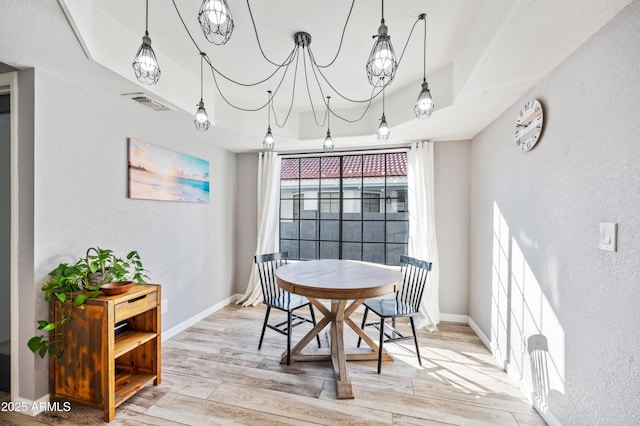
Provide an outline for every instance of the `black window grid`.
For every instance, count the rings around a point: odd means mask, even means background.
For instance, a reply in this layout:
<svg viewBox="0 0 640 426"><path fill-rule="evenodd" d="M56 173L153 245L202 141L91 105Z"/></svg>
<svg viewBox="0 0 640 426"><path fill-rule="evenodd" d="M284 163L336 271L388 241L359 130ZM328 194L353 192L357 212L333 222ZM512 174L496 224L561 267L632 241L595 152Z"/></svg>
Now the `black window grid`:
<svg viewBox="0 0 640 426"><path fill-rule="evenodd" d="M318 177L313 179L318 181L317 190L310 189L317 194L317 198L304 197L305 203L315 201L317 216L313 218L302 218L299 214L297 219L289 218L283 218L297 223L296 238L283 238L282 233L279 237L281 251L285 249L290 250L290 259L309 260L322 258L322 248L323 244L333 243L338 245L338 254L336 258L343 259L343 244L359 244L360 258L355 260L368 260L364 250L369 246L381 246L384 261L381 263L398 265L400 254L407 254L408 242L408 201L406 197L406 187L398 190L403 193L393 197L389 196L387 181L389 177L407 176L405 175L387 176L387 154L366 154L360 156L371 155L384 155L385 172L382 185L384 196L381 200L381 206L382 219L367 219L364 209L365 196L364 173L360 173L360 197L344 197L344 175L343 171L344 157L338 155L339 161L339 212L337 218L323 217L320 204L324 200L333 200L334 190L322 191L323 186L322 167L323 159L333 157L318 157L320 162ZM407 230L407 235L402 242L388 241L388 223L404 223ZM364 241L366 223L382 222L383 229L381 241ZM344 200L360 200L360 219L344 219ZM322 222L338 222L338 239L323 238L321 230ZM360 239L356 241L344 237L344 223L360 223ZM390 218L387 209L388 202L394 201L404 204L404 210L397 213L404 213L404 219ZM306 179L297 178L297 188L292 189L292 198L280 198L280 219L282 225L282 201L287 200L295 202L293 194L303 194L305 190L302 184ZM308 246L314 245L315 257L300 257L300 249L303 244ZM303 233L302 226L305 221L316 223L313 237ZM297 250L282 246L284 242L297 242ZM389 248L401 247L402 251L390 257ZM298 166L298 176L302 175L301 158L296 158ZM365 166L364 158L361 160L361 172ZM397 258L398 262L391 262L391 258ZM333 194L325 198L323 194Z"/></svg>

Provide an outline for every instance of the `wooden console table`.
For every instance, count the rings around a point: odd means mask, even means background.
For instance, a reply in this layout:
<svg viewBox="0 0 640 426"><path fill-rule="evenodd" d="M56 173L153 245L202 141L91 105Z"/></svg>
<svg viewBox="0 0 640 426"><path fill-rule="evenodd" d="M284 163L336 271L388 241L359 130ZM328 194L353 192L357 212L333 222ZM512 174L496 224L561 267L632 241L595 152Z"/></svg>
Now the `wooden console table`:
<svg viewBox="0 0 640 426"><path fill-rule="evenodd" d="M72 319L64 326L65 346L62 355L58 358L50 357L50 399L66 399L104 410L104 421L109 422L115 417L115 408L151 382L156 386L161 380L161 331L160 286L154 284L134 285L126 294L86 299L85 309L72 308L68 302L63 305L63 309ZM56 302L50 304L50 318L54 321L61 319Z"/></svg>

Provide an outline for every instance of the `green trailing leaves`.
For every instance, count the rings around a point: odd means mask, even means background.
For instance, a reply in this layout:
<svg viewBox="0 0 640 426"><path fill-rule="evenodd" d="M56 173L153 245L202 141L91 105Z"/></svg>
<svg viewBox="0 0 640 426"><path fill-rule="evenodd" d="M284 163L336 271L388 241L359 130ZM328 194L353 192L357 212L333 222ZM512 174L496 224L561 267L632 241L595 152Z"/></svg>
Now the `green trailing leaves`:
<svg viewBox="0 0 640 426"><path fill-rule="evenodd" d="M64 303L80 310L85 308L87 299L97 297L101 294L99 290L101 284L113 281L134 281L138 283L146 283L149 279L137 251L131 251L123 258L116 256L113 250L98 248L89 248L85 257L80 258L73 264L61 263L49 273L49 279L41 288L45 301L54 301L56 305L58 322L52 322L45 320L37 320L38 329L49 333L49 341L45 335L33 336L27 343L30 350L43 358L47 353L51 356L56 357L60 356L64 349L64 339L63 326L73 318L63 309ZM89 274L102 273L101 282L90 281Z"/></svg>
<svg viewBox="0 0 640 426"><path fill-rule="evenodd" d="M49 331L55 329L56 325L56 323L49 323L41 327L38 327L38 329L40 329L44 331Z"/></svg>
<svg viewBox="0 0 640 426"><path fill-rule="evenodd" d="M81 294L75 297L73 300L74 305L77 306L83 305L87 298L89 298L90 295L85 293L86 294Z"/></svg>
<svg viewBox="0 0 640 426"><path fill-rule="evenodd" d="M30 350L35 353L36 352L40 350L42 342L44 338L45 337L41 335L39 336L35 336L30 339L29 339L28 343L27 343Z"/></svg>

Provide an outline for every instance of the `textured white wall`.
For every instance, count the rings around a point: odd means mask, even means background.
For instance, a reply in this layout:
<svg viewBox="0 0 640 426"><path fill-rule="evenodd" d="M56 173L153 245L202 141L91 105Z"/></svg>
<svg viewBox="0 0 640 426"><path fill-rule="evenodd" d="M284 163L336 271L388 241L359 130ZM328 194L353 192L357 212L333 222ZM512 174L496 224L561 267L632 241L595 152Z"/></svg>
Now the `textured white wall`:
<svg viewBox="0 0 640 426"><path fill-rule="evenodd" d="M543 335L549 346L543 357L551 382L549 388L539 391L540 409L564 424L640 424L640 253L640 90L640 36L640 2L635 1L538 84L471 142L471 223L470 316L490 339L497 357L503 361L512 377L531 390L540 371L531 368L528 339L532 335ZM531 152L523 153L516 149L513 141L514 125L519 108L531 97L540 98L545 110L545 127L541 141ZM619 223L618 252L608 252L598 249L598 229L601 222Z"/></svg>
<svg viewBox="0 0 640 426"><path fill-rule="evenodd" d="M167 121L161 113L150 110L122 97L102 97L41 71L35 71L35 157L34 269L35 279L31 282L21 281L21 286L32 288L35 295L36 313L23 316L29 333L22 332L20 341L25 342L35 332L35 319L47 317L47 306L38 290L47 278L47 273L60 262L77 260L91 246L110 248L123 255L134 249L138 250L153 282L162 284L162 298L169 300L169 310L163 317L163 329L167 330L233 295L232 282L234 258L232 248L234 243L235 155L203 140L188 120L183 123ZM211 176L210 201L206 204L127 199L127 136L209 160ZM29 365L22 365L21 370L29 379L21 378L21 397L37 398L47 393L46 361L36 358L32 371ZM32 392L30 381L35 381Z"/></svg>
<svg viewBox="0 0 640 426"><path fill-rule="evenodd" d="M235 281L234 289L236 294L245 294L250 275L257 242L257 191L258 153L237 154L237 173L236 177L238 193L235 209L236 219L235 242Z"/></svg>
<svg viewBox="0 0 640 426"><path fill-rule="evenodd" d="M444 314L468 315L469 253L469 175L470 145L469 141L444 141L435 143L434 150L435 183L436 229L438 244L438 255L440 267L440 281L439 290L440 311Z"/></svg>

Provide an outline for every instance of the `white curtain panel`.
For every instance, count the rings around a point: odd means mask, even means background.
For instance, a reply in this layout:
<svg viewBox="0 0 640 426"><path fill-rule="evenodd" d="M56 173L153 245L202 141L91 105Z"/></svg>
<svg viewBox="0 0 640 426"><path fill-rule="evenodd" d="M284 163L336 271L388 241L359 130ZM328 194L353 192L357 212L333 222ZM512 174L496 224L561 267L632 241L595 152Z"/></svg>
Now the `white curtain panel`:
<svg viewBox="0 0 640 426"><path fill-rule="evenodd" d="M279 205L281 158L274 151L259 153L258 172L258 209L257 214L258 220L256 254L263 254L277 252L279 243ZM262 301L262 293L257 268L252 259L252 270L245 293L237 303L242 303L243 306L256 305Z"/></svg>
<svg viewBox="0 0 640 426"><path fill-rule="evenodd" d="M426 327L431 331L435 330L440 318L439 301L439 274L437 244L435 225L434 184L434 169L433 142L418 142L412 144L407 156L407 168L409 215L409 225L408 256L432 262L432 269L428 276L428 283L421 303L420 312L423 315L416 320L416 327Z"/></svg>

